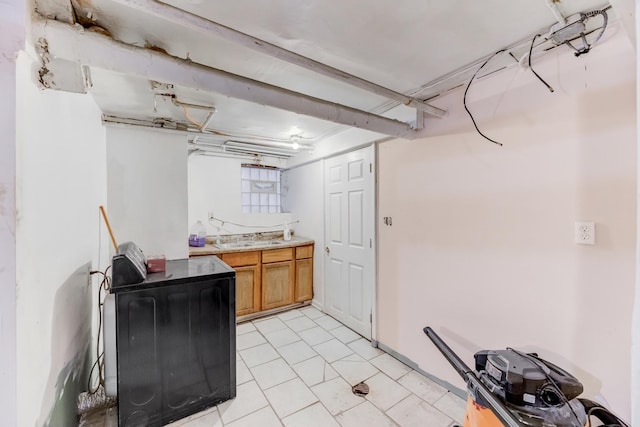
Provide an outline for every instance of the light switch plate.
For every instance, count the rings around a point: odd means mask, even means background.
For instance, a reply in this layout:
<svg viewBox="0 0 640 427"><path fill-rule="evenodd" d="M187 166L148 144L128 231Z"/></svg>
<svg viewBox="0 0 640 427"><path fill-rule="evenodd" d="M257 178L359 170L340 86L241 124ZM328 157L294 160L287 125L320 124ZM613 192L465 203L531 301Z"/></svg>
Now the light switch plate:
<svg viewBox="0 0 640 427"><path fill-rule="evenodd" d="M575 222L575 244L582 244L595 245L595 222Z"/></svg>

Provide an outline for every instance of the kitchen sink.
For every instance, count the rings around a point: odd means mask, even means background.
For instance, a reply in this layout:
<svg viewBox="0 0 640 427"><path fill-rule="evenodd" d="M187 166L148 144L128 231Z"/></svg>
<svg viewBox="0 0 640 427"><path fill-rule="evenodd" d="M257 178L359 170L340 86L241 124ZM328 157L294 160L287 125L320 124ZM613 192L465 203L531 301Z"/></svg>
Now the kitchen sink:
<svg viewBox="0 0 640 427"><path fill-rule="evenodd" d="M278 245L285 243L283 240L275 239L276 240L253 241L243 241L214 244L214 246L220 249L227 249L261 247L266 247Z"/></svg>

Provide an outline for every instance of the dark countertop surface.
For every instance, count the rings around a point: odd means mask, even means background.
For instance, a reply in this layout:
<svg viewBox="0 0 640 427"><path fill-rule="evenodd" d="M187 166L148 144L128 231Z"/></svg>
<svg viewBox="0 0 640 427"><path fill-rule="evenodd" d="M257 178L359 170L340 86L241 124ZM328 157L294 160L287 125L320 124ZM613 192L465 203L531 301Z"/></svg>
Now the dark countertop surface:
<svg viewBox="0 0 640 427"><path fill-rule="evenodd" d="M215 256L203 256L191 258L166 261L166 272L149 273L143 282L112 288L111 292L116 293L153 288L163 286L176 285L191 281L195 278L200 278L205 279L214 278L235 277L235 271L225 263Z"/></svg>

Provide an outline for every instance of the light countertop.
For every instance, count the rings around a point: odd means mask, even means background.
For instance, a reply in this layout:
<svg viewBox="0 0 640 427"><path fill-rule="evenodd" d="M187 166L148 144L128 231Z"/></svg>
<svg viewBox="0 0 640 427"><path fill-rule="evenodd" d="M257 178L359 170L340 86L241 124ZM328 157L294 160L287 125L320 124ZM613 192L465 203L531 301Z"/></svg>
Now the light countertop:
<svg viewBox="0 0 640 427"><path fill-rule="evenodd" d="M315 240L299 236L292 236L290 241L286 241L281 238L261 241L244 241L225 243L218 245L208 242L202 247L189 247L189 255L193 256L216 255L224 253L240 252L276 249L286 248L313 244Z"/></svg>

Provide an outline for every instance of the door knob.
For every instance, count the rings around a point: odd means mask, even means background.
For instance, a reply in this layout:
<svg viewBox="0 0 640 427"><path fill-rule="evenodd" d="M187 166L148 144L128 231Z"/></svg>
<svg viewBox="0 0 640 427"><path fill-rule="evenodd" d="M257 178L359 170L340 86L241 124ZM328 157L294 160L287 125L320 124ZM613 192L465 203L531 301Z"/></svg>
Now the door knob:
<svg viewBox="0 0 640 427"><path fill-rule="evenodd" d="M328 246L325 248L325 251L328 255L330 252L330 248Z"/></svg>

